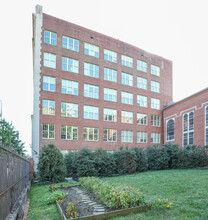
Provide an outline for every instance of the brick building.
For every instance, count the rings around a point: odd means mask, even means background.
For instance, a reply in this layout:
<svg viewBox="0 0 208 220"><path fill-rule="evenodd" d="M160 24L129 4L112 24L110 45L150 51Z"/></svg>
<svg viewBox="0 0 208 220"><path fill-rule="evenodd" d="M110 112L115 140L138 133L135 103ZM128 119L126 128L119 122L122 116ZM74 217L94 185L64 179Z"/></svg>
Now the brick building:
<svg viewBox="0 0 208 220"><path fill-rule="evenodd" d="M178 102L170 104L164 107L163 118L164 116L164 143L169 143L167 142L178 144L181 146L185 147L189 145L202 145L200 146L208 145L208 88L205 89L186 98Z"/></svg>
<svg viewBox="0 0 208 220"><path fill-rule="evenodd" d="M33 15L33 65L34 103L32 119L32 148L38 153L40 148L44 145L53 142L61 151L72 150L76 150L86 147L93 149L100 147L109 150L115 150L122 146L127 147L144 146L163 143L163 128L162 111L163 107L172 101L172 62L157 55L155 55L121 41L48 15L42 12L42 7L37 5L36 11Z"/></svg>

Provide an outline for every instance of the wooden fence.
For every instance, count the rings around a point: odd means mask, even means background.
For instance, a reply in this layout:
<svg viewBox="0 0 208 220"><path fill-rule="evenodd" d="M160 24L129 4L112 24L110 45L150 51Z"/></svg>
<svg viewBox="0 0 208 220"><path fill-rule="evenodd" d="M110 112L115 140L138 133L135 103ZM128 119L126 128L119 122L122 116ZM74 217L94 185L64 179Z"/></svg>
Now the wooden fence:
<svg viewBox="0 0 208 220"><path fill-rule="evenodd" d="M5 219L11 211L12 209L13 208L19 205L17 200L24 188L29 184L30 178L30 161L24 158L12 151L7 149L0 146L0 220L5 220ZM23 211L20 207L19 218L21 219L24 215Z"/></svg>

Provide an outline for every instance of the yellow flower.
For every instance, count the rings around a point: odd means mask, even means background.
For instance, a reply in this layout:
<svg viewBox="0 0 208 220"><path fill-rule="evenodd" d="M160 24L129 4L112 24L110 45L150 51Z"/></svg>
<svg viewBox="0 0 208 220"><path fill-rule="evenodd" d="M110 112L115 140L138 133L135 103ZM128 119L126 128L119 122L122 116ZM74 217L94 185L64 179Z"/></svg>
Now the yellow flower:
<svg viewBox="0 0 208 220"><path fill-rule="evenodd" d="M173 203L170 203L170 207L172 204Z"/></svg>
<svg viewBox="0 0 208 220"><path fill-rule="evenodd" d="M160 199L157 200L160 202Z"/></svg>
<svg viewBox="0 0 208 220"><path fill-rule="evenodd" d="M165 200L168 201L168 199Z"/></svg>
<svg viewBox="0 0 208 220"><path fill-rule="evenodd" d="M169 205L165 206L168 208L169 208Z"/></svg>

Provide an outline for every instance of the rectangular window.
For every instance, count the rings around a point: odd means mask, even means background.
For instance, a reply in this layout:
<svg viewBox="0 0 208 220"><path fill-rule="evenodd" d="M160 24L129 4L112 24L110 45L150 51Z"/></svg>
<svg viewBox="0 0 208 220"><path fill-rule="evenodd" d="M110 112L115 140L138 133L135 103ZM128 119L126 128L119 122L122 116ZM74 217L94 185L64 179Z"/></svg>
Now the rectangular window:
<svg viewBox="0 0 208 220"><path fill-rule="evenodd" d="M166 141L173 141L175 138L175 120L173 119L169 119L171 120L166 121Z"/></svg>
<svg viewBox="0 0 208 220"><path fill-rule="evenodd" d="M159 144L160 142L160 133L151 133L151 143L155 144Z"/></svg>
<svg viewBox="0 0 208 220"><path fill-rule="evenodd" d="M88 84L84 84L84 96L87 97L92 98L99 99L99 87L97 86L92 85Z"/></svg>
<svg viewBox="0 0 208 220"><path fill-rule="evenodd" d="M117 71L112 69L104 68L104 80L113 81L113 82L117 82Z"/></svg>
<svg viewBox="0 0 208 220"><path fill-rule="evenodd" d="M125 73L122 72L121 75L121 83L129 86L133 86L133 75Z"/></svg>
<svg viewBox="0 0 208 220"><path fill-rule="evenodd" d="M99 118L99 108L97 107L84 105L84 119L91 119L98 120Z"/></svg>
<svg viewBox="0 0 208 220"><path fill-rule="evenodd" d="M117 110L105 108L103 110L103 115L104 121L117 122Z"/></svg>
<svg viewBox="0 0 208 220"><path fill-rule="evenodd" d="M77 95L78 95L78 82L67 80L63 80L62 78L62 93L66 94Z"/></svg>
<svg viewBox="0 0 208 220"><path fill-rule="evenodd" d="M139 77L137 77L137 88L138 88L142 89L147 90L147 79Z"/></svg>
<svg viewBox="0 0 208 220"><path fill-rule="evenodd" d="M147 63L140 60L137 60L137 70L145 72L147 72Z"/></svg>
<svg viewBox="0 0 208 220"><path fill-rule="evenodd" d="M44 33L44 43L53 44L51 45L56 45L57 39L57 34L50 31L45 30Z"/></svg>
<svg viewBox="0 0 208 220"><path fill-rule="evenodd" d="M137 124L140 125L147 125L148 121L148 118L146 114L137 113Z"/></svg>
<svg viewBox="0 0 208 220"><path fill-rule="evenodd" d="M84 75L96 78L99 78L99 66L92 64L88 63L84 63Z"/></svg>
<svg viewBox="0 0 208 220"><path fill-rule="evenodd" d="M152 115L151 116L151 125L153 126L160 127L160 116Z"/></svg>
<svg viewBox="0 0 208 220"><path fill-rule="evenodd" d="M78 104L69 103L61 102L61 116L66 117L72 117L77 118L78 116Z"/></svg>
<svg viewBox="0 0 208 220"><path fill-rule="evenodd" d="M205 109L205 146L208 146L208 106L206 106Z"/></svg>
<svg viewBox="0 0 208 220"><path fill-rule="evenodd" d="M151 74L153 75L160 76L160 67L153 65L151 65Z"/></svg>
<svg viewBox="0 0 208 220"><path fill-rule="evenodd" d="M78 52L79 52L79 41L75 39L65 36L63 36L62 39L62 44L63 48L71 50Z"/></svg>
<svg viewBox="0 0 208 220"><path fill-rule="evenodd" d="M45 139L54 139L55 137L55 128L54 124L43 124L42 127L42 138Z"/></svg>
<svg viewBox="0 0 208 220"><path fill-rule="evenodd" d="M185 147L189 145L193 145L194 143L194 112L190 112L183 115L183 146Z"/></svg>
<svg viewBox="0 0 208 220"><path fill-rule="evenodd" d="M98 58L99 56L99 47L88 43L84 43L84 53L88 55L93 56Z"/></svg>
<svg viewBox="0 0 208 220"><path fill-rule="evenodd" d="M122 130L121 133L121 142L124 142L133 143L133 132L131 131L126 130Z"/></svg>
<svg viewBox="0 0 208 220"><path fill-rule="evenodd" d="M103 141L106 142L117 142L117 130L111 129L104 129L103 137Z"/></svg>
<svg viewBox="0 0 208 220"><path fill-rule="evenodd" d="M107 60L112 62L117 63L117 53L110 50L104 49L104 60Z"/></svg>
<svg viewBox="0 0 208 220"><path fill-rule="evenodd" d="M159 111L160 107L160 99L151 98L151 108L154 109L158 109Z"/></svg>
<svg viewBox="0 0 208 220"><path fill-rule="evenodd" d="M78 73L79 69L79 61L77 60L65 57L62 57L62 69L63 71L67 71L75 73Z"/></svg>
<svg viewBox="0 0 208 220"><path fill-rule="evenodd" d="M123 55L121 55L121 64L128 67L133 68L133 58Z"/></svg>
<svg viewBox="0 0 208 220"><path fill-rule="evenodd" d="M121 103L133 105L133 94L132 93L122 92L121 93Z"/></svg>
<svg viewBox="0 0 208 220"><path fill-rule="evenodd" d="M64 140L78 140L78 127L74 126L71 126L61 125L61 139Z"/></svg>
<svg viewBox="0 0 208 220"><path fill-rule="evenodd" d="M147 107L147 97L146 96L138 95L137 96L137 106L146 107Z"/></svg>
<svg viewBox="0 0 208 220"><path fill-rule="evenodd" d="M42 114L47 115L55 115L55 101L47 100L43 100L42 103Z"/></svg>
<svg viewBox="0 0 208 220"><path fill-rule="evenodd" d="M106 88L104 88L104 100L115 102L117 102L117 90Z"/></svg>
<svg viewBox="0 0 208 220"><path fill-rule="evenodd" d="M123 111L121 111L121 122L124 123L129 123L133 124L133 112Z"/></svg>
<svg viewBox="0 0 208 220"><path fill-rule="evenodd" d="M158 93L160 93L160 83L159 82L151 81L151 91Z"/></svg>
<svg viewBox="0 0 208 220"><path fill-rule="evenodd" d="M43 76L43 90L48 91L55 92L55 90L56 78L47 76Z"/></svg>
<svg viewBox="0 0 208 220"><path fill-rule="evenodd" d="M56 67L56 55L50 53L44 52L44 66L47 67L55 69Z"/></svg>
<svg viewBox="0 0 208 220"><path fill-rule="evenodd" d="M83 137L85 141L98 141L99 137L99 129L97 128L84 127Z"/></svg>
<svg viewBox="0 0 208 220"><path fill-rule="evenodd" d="M137 143L147 143L147 132L137 132Z"/></svg>

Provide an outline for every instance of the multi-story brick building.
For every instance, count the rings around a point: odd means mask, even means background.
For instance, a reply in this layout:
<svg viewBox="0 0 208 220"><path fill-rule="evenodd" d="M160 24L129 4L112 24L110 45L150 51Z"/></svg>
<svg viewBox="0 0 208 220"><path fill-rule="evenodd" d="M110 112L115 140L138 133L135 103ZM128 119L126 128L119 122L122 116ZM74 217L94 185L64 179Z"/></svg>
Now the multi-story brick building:
<svg viewBox="0 0 208 220"><path fill-rule="evenodd" d="M41 6L36 6L36 13L33 14L33 52L34 70L33 74L34 78L34 109L32 119L32 148L38 153L40 148L44 145L53 142L61 151L70 150L77 150L86 147L93 149L100 147L107 150L115 150L122 146L131 148L137 146L144 147L148 145L163 143L163 128L162 111L163 107L172 101L172 62L162 57L150 53L121 41L51 16L43 13Z"/></svg>
<svg viewBox="0 0 208 220"><path fill-rule="evenodd" d="M185 147L189 145L193 145L193 144L202 146L207 145L208 147L208 88L192 95L178 102L170 104L164 107L164 115L163 113L164 121L164 143L170 143L178 144L181 146Z"/></svg>

